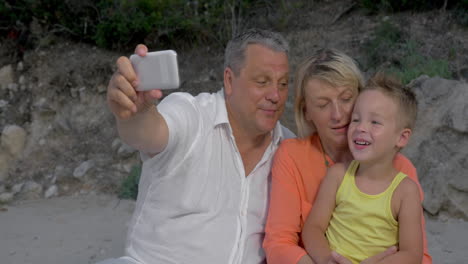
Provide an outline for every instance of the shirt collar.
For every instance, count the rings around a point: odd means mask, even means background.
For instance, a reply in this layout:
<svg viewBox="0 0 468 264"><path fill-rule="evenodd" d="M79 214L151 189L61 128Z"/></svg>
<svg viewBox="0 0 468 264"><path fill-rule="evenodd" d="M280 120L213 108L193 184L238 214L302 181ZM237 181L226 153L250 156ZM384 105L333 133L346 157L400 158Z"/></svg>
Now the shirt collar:
<svg viewBox="0 0 468 264"><path fill-rule="evenodd" d="M228 124L229 122L226 105L224 91L224 89L220 89L216 94L216 113L215 117L214 124L215 127L222 124Z"/></svg>
<svg viewBox="0 0 468 264"><path fill-rule="evenodd" d="M217 125L228 124L229 128L232 134L232 130L229 123L229 122L226 105L225 97L223 88L216 93L216 113L214 123L215 128ZM277 145L284 139L286 135L284 134L283 127L280 123L279 121L278 121L275 126L271 133L272 133L272 142Z"/></svg>

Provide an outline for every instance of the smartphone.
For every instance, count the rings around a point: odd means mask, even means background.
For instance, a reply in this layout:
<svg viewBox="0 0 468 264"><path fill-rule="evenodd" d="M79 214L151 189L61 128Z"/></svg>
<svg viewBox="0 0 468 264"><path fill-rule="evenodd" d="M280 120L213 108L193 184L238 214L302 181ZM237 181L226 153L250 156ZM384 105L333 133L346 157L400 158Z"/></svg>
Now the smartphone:
<svg viewBox="0 0 468 264"><path fill-rule="evenodd" d="M150 52L144 57L134 54L130 56L130 60L135 70L139 80L139 84L136 90L141 91L145 91L155 89L175 89L179 87L179 76L177 58L177 53L172 50L163 50L165 51Z"/></svg>

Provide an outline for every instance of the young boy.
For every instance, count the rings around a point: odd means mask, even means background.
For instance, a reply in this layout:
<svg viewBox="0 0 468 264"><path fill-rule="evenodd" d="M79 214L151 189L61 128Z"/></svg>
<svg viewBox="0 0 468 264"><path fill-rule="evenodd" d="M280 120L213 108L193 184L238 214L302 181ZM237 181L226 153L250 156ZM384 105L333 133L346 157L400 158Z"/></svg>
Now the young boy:
<svg viewBox="0 0 468 264"><path fill-rule="evenodd" d="M340 163L331 167L323 181L311 212L304 226L302 236L306 250L316 264L325 263L334 263L330 251L335 251L344 256L353 263L358 263L395 245L399 248L398 252L383 259L380 263L421 263L423 254L421 222L422 207L420 203L418 186L402 173L393 168L392 162L397 152L408 143L417 114L417 102L413 93L395 80L380 73L370 80L358 97L354 107L348 131L348 143L354 160L347 164Z"/></svg>

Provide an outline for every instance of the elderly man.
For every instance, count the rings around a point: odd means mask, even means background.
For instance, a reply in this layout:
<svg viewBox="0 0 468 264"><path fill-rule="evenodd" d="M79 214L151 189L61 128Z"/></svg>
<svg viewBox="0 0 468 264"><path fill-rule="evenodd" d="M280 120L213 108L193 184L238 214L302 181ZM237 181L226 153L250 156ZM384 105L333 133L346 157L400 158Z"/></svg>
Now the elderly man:
<svg viewBox="0 0 468 264"><path fill-rule="evenodd" d="M202 93L194 97L186 93L174 93L162 100L157 106L153 104L154 99L162 98L161 90L136 92L135 88L138 84L135 73L128 58L122 56L118 61L118 70L109 83L107 97L108 104L116 119L119 133L123 141L140 150L143 161L143 166L136 207L128 233L125 256L118 259L110 259L101 263L137 263L141 264L164 263L234 263L239 264L262 263L266 260L262 247L265 222L268 208L269 178L272 158L281 140L294 135L277 121L283 112L288 92L288 44L281 35L268 31L252 29L234 38L228 43L225 53L224 88L215 94ZM136 50L137 54L146 55L147 49L141 44Z"/></svg>

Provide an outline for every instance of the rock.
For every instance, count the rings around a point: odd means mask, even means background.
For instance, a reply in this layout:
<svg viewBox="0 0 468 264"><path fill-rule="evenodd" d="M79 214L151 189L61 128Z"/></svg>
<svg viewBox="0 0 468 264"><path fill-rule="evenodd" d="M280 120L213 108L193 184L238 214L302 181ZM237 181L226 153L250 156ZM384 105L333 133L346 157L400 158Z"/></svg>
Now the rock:
<svg viewBox="0 0 468 264"><path fill-rule="evenodd" d="M44 195L45 198L49 198L55 196L59 195L58 194L58 189L57 185L53 185L49 187L46 191Z"/></svg>
<svg viewBox="0 0 468 264"><path fill-rule="evenodd" d="M41 198L43 189L42 185L33 181L27 181L24 185L22 189L21 196L26 199L36 199Z"/></svg>
<svg viewBox="0 0 468 264"><path fill-rule="evenodd" d="M76 178L82 178L86 173L86 172L94 166L94 162L91 160L89 160L82 163L74 170L73 175Z"/></svg>
<svg viewBox="0 0 468 264"><path fill-rule="evenodd" d="M136 149L133 148L122 141L118 138L116 138L112 143L111 148L115 151L116 151L119 157L123 158L127 158L131 156L132 154L136 152Z"/></svg>
<svg viewBox="0 0 468 264"><path fill-rule="evenodd" d="M445 211L454 216L468 219L468 119L468 84L463 82L423 76L413 81L410 85L415 93L419 102L418 111L418 119L409 144L403 151L416 166L421 184L425 192L425 199L423 205L426 211L432 214L437 214L441 211Z"/></svg>
<svg viewBox="0 0 468 264"><path fill-rule="evenodd" d="M21 192L22 189L24 185L24 183L20 183L13 185L13 187L11 189L14 194Z"/></svg>
<svg viewBox="0 0 468 264"><path fill-rule="evenodd" d="M8 90L12 91L10 92L14 92L18 91L18 89L19 85L16 83L11 83L7 85Z"/></svg>
<svg viewBox="0 0 468 264"><path fill-rule="evenodd" d="M19 62L17 65L17 69L16 70L20 72L23 71L24 67L24 66L23 62Z"/></svg>
<svg viewBox="0 0 468 264"><path fill-rule="evenodd" d="M0 108L3 108L7 106L8 105L8 101L6 101L2 99L0 101Z"/></svg>
<svg viewBox="0 0 468 264"><path fill-rule="evenodd" d="M12 157L16 159L20 157L22 152L24 149L26 138L26 131L22 128L16 125L7 125L3 130L1 138L1 146L7 150L12 156Z"/></svg>
<svg viewBox="0 0 468 264"><path fill-rule="evenodd" d="M98 85L97 89L98 93L102 94L106 92L107 91L107 87L105 85L101 84L99 85Z"/></svg>
<svg viewBox="0 0 468 264"><path fill-rule="evenodd" d="M0 88L2 87L6 87L10 84L14 83L14 74L12 65L8 65L3 67L0 69Z"/></svg>
<svg viewBox="0 0 468 264"><path fill-rule="evenodd" d="M5 192L0 194L0 202L3 203L7 203L13 200L14 194L9 192Z"/></svg>
<svg viewBox="0 0 468 264"><path fill-rule="evenodd" d="M21 75L19 78L18 83L21 85L26 83L26 79L24 75Z"/></svg>
<svg viewBox="0 0 468 264"><path fill-rule="evenodd" d="M8 174L11 162L12 162L12 158L10 154L4 149L0 148L0 182L4 181L8 178Z"/></svg>

